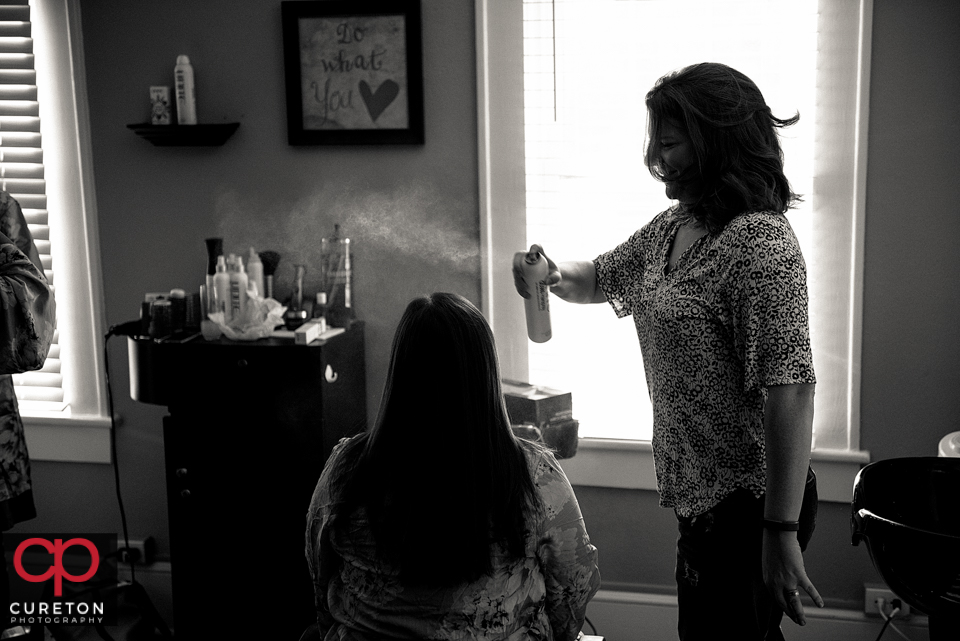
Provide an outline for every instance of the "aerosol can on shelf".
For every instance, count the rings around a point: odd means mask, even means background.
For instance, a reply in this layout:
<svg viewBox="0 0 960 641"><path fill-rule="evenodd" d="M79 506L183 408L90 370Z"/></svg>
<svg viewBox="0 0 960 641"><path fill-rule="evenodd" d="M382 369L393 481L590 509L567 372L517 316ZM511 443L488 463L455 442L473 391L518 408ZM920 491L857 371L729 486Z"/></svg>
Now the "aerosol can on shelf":
<svg viewBox="0 0 960 641"><path fill-rule="evenodd" d="M179 54L174 68L177 109L177 120L179 125L197 125L195 94L194 72L188 56Z"/></svg>

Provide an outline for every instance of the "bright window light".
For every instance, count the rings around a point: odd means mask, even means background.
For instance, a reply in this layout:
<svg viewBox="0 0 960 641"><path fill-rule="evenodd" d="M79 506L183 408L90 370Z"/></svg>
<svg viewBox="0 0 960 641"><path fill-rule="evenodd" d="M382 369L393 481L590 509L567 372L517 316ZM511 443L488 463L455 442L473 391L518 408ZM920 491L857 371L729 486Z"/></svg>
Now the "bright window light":
<svg viewBox="0 0 960 641"><path fill-rule="evenodd" d="M524 87L527 239L542 245L554 261L591 259L617 245L671 204L642 162L646 125L645 94L662 74L700 61L722 62L744 73L757 83L776 116L786 118L800 112L800 123L782 132L787 175L795 192L808 196L802 205L787 216L799 238L808 266L818 258L812 230L817 89L818 5L817 0L643 0L524 0ZM574 415L580 422L580 437L650 440L652 432L652 418L633 318L617 319L608 305L571 305L552 298L553 339L545 344L529 344L529 382L574 393Z"/></svg>

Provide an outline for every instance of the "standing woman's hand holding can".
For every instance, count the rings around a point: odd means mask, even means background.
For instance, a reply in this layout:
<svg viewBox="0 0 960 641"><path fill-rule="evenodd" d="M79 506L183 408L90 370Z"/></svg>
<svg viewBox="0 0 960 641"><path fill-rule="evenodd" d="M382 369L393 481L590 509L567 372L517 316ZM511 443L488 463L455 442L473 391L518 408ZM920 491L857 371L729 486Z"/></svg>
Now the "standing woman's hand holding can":
<svg viewBox="0 0 960 641"><path fill-rule="evenodd" d="M529 252L519 252L515 254L513 271L517 291L525 300L525 312L528 336L533 342L542 343L550 340L552 334L549 307L549 291L548 278L552 271L557 271L556 265L551 263L538 245L532 245Z"/></svg>

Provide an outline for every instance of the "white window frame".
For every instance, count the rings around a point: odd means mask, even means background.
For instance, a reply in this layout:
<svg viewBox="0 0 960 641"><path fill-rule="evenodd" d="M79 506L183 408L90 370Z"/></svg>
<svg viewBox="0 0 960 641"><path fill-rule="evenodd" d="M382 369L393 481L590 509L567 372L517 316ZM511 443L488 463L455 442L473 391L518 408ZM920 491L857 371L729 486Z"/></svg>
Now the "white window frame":
<svg viewBox="0 0 960 641"><path fill-rule="evenodd" d="M31 460L100 463L111 463L110 426L103 359L104 311L90 133L80 23L80 10L78 0L30 0L45 169L52 252L56 273L56 291L58 326L63 347L61 352L65 402L69 408L62 413L22 413Z"/></svg>
<svg viewBox="0 0 960 641"><path fill-rule="evenodd" d="M527 344L521 299L515 294L510 269L514 252L526 246L524 130L523 115L523 0L475 0L477 55L478 127L482 308L496 335L503 377L526 381L528 372ZM840 346L850 364L846 375L849 399L842 419L848 424L847 449L839 450L814 449L812 456L818 475L821 500L849 502L856 472L870 460L869 453L859 449L859 417L863 241L870 56L873 0L838 0L856 12L860 37L856 45L857 71L856 104L852 114L843 114L855 120L847 149L853 149L854 158L828 159L844 163L846 176L840 200L850 213L849 254L852 258L849 287L850 323L841 329ZM573 485L657 490L651 444L647 441L581 438L577 456L561 462Z"/></svg>

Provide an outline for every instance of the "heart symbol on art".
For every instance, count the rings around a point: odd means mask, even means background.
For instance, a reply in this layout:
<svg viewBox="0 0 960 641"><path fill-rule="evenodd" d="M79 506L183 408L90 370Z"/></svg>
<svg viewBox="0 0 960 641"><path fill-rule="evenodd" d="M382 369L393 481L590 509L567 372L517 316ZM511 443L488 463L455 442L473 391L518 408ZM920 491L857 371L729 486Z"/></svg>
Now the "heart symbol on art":
<svg viewBox="0 0 960 641"><path fill-rule="evenodd" d="M387 79L379 86L376 91L372 91L368 83L362 80L359 83L359 91L367 108L372 120L375 122L387 107L395 100L399 93L400 87L395 81Z"/></svg>

